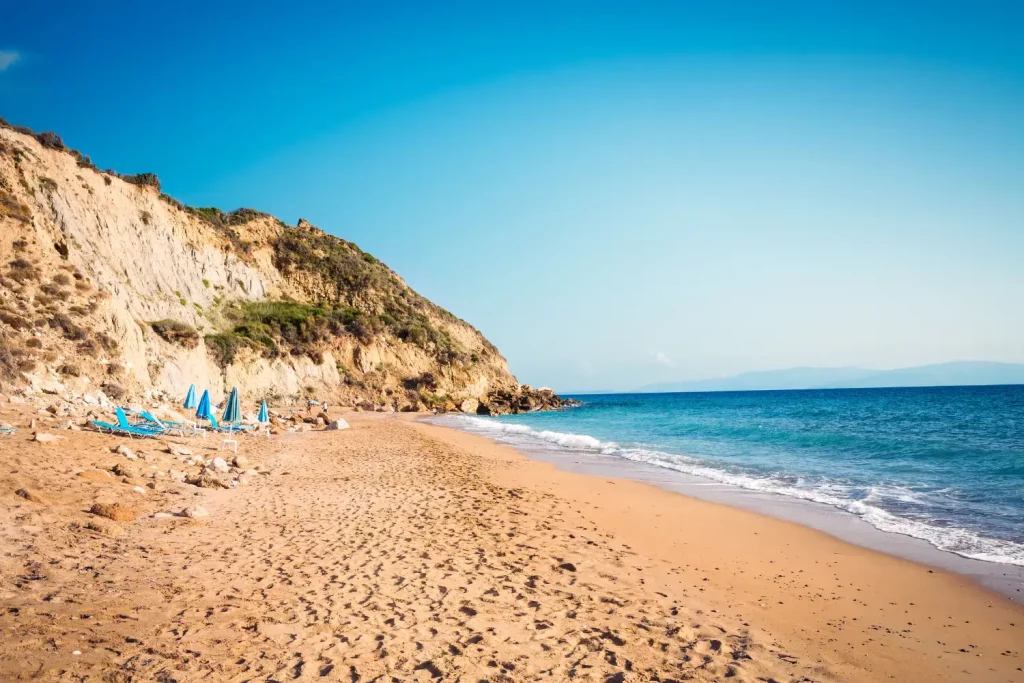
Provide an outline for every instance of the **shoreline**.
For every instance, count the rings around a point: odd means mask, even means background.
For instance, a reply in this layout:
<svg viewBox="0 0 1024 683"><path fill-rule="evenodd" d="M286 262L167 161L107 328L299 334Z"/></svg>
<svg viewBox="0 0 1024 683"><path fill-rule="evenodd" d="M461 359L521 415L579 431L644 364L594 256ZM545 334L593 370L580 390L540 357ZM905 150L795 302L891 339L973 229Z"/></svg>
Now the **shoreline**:
<svg viewBox="0 0 1024 683"><path fill-rule="evenodd" d="M715 597L733 608L741 604L758 612L759 625L792 638L810 638L813 648L827 649L861 624L861 647L876 640L878 631L904 635L871 621L873 612L891 611L913 619L899 623L907 634L927 624L935 638L918 638L921 647L940 646L928 656L949 656L948 630L958 623L978 628L972 637L977 638L985 631L1020 630L1014 638L1024 638L1024 606L973 576L848 542L827 531L720 501L708 500L668 488L657 481L622 478L616 474L571 469L537 458L483 435L417 419L410 422L434 437L489 458L496 456L513 463L511 479L583 503L588 513L598 520L596 527L630 539L631 548L662 561L673 562L689 547L698 546L702 571L724 572L733 567L726 594ZM1002 656L1015 658L1013 680L1024 681L1024 660L1020 651L1007 649ZM793 600L825 603L802 609L787 607ZM946 680L938 676L906 675L897 680ZM884 536L897 536L877 530L849 514L835 510ZM816 575L820 584L795 584ZM866 666L867 659L853 657L858 666ZM766 594L776 598L777 606L765 601ZM833 612L831 603L849 602ZM839 648L834 654L845 656L852 654ZM856 648L855 640L845 641L849 648ZM946 554L921 541L935 553ZM972 648L955 649L962 655ZM834 628L830 637L818 638ZM996 610L1003 614L993 621Z"/></svg>
<svg viewBox="0 0 1024 683"><path fill-rule="evenodd" d="M479 437L498 445L510 448L532 460L552 465L561 471L597 477L609 477L643 483L688 497L723 505L823 532L839 540L855 546L964 576L1018 604L1024 604L1024 566L975 559L936 547L927 540L907 534L879 529L851 512L828 504L767 491L757 491L651 464L600 453L579 453L569 449L530 447L519 444L509 444L487 435L466 430L428 418L420 418L421 422Z"/></svg>

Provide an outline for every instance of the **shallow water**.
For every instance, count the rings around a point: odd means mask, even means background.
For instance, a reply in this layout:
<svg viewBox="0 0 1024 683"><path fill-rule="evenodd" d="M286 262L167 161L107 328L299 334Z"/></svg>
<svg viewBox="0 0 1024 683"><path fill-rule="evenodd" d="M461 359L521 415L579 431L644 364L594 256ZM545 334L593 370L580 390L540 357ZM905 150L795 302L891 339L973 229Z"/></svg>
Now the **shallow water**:
<svg viewBox="0 0 1024 683"><path fill-rule="evenodd" d="M439 421L534 452L545 450L582 457L621 459L709 479L730 486L826 504L853 514L878 529L920 538L939 549L986 562L1024 566L1024 386L606 395L580 396L583 406L565 411L488 418L461 416L442 417Z"/></svg>

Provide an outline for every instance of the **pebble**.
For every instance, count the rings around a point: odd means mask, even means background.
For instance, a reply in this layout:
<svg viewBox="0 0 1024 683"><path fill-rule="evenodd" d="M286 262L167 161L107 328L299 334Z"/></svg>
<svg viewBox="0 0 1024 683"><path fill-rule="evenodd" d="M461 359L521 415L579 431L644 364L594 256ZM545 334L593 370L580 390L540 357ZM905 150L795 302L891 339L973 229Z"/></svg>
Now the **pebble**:
<svg viewBox="0 0 1024 683"><path fill-rule="evenodd" d="M182 510L180 514L185 517L192 518L200 518L209 516L209 512L201 506L190 506Z"/></svg>

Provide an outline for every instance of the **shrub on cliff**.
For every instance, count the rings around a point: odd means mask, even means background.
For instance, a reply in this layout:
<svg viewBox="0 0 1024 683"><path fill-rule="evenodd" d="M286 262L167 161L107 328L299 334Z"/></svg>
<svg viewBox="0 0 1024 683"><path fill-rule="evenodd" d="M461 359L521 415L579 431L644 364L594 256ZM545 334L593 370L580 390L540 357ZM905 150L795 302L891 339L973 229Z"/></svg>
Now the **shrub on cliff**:
<svg viewBox="0 0 1024 683"><path fill-rule="evenodd" d="M160 182L156 174L150 173L143 173L139 174L122 176L122 179L126 182L136 185L146 187L153 187L159 192L161 188Z"/></svg>
<svg viewBox="0 0 1024 683"><path fill-rule="evenodd" d="M158 336L168 342L174 343L189 349L194 348L198 345L199 337L198 333L194 328L187 324L177 320L171 319L165 319L149 323L151 328Z"/></svg>

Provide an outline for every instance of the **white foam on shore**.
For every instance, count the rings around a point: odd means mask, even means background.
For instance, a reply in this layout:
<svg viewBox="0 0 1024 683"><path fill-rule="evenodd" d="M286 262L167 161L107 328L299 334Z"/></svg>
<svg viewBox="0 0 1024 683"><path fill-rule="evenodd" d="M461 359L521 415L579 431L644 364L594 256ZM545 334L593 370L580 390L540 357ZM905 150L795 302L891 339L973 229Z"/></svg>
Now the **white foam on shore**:
<svg viewBox="0 0 1024 683"><path fill-rule="evenodd" d="M526 425L502 422L494 419L459 415L440 418L430 421L488 437L510 445L566 449L574 452L599 454L620 457L746 489L783 495L833 506L856 515L879 530L905 535L924 540L938 549L973 559L996 563L1024 566L1024 544L1003 540L983 537L967 529L945 526L936 526L923 521L897 516L873 503L888 500L919 502L922 495L899 486L872 486L862 498L854 499L845 494L851 489L838 483L827 483L810 487L801 487L802 479L794 485L775 476L761 477L715 467L698 458L648 449L624 447L614 442L600 440L588 435L533 429Z"/></svg>

